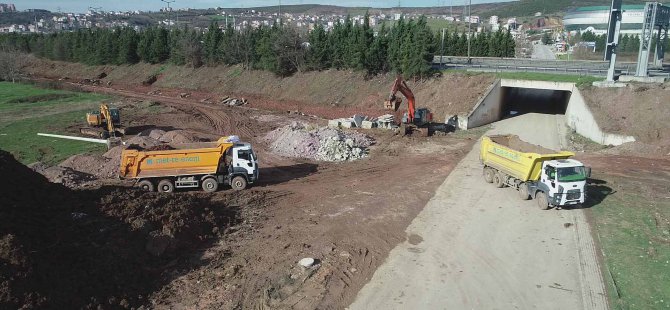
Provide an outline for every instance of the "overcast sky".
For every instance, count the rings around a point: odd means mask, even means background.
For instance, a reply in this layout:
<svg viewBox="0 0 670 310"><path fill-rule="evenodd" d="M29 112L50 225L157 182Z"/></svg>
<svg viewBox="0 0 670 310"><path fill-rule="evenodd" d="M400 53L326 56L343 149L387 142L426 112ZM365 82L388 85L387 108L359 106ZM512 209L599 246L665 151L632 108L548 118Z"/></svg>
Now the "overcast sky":
<svg viewBox="0 0 670 310"><path fill-rule="evenodd" d="M90 7L101 7L104 11L131 10L157 10L166 4L158 0L55 0L5 0L1 2L15 3L17 10L21 10L37 8L58 11L58 9L65 12L84 12ZM248 7L277 5L280 0L221 0L217 1L213 0L178 0L170 5L176 8L183 8L187 7L194 8L229 7ZM328 4L342 6L389 7L394 7L398 5L398 0L281 0L282 5L295 4ZM400 0L401 6L434 6L463 5L466 0ZM499 2L511 0L472 0L472 3Z"/></svg>

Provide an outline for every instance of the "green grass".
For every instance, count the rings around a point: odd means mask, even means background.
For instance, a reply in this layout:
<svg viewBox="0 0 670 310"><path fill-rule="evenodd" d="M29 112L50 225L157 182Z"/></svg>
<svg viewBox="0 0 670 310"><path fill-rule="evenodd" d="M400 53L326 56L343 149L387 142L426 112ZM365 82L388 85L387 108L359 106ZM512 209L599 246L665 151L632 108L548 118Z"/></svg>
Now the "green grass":
<svg viewBox="0 0 670 310"><path fill-rule="evenodd" d="M579 86L583 85L590 84L595 81L602 81L603 78L591 76L581 75L575 75L553 74L547 73L525 72L500 72L495 74L500 78L510 79L533 80L547 81L558 82L566 82L575 83Z"/></svg>
<svg viewBox="0 0 670 310"><path fill-rule="evenodd" d="M595 199L607 195L601 203L590 209L592 213L606 263L604 277L609 286L610 301L614 309L670 309L670 200L667 191L658 195L647 195L641 184L630 186L627 179L624 184L610 184L597 186L592 193Z"/></svg>
<svg viewBox="0 0 670 310"><path fill-rule="evenodd" d="M98 103L109 98L101 95L45 89L26 84L0 83L0 149L8 151L24 164L41 161L51 165L58 163L71 155L89 152L101 152L105 150L105 145L76 141L42 137L35 135L39 132L67 134L67 127L80 127L85 125L85 112L97 108Z"/></svg>

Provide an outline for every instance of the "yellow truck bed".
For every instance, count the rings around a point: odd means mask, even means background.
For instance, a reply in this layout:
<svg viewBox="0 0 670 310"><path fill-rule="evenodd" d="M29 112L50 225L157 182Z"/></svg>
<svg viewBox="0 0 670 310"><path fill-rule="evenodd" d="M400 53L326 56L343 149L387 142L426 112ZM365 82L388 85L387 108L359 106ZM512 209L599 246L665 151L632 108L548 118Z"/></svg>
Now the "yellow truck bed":
<svg viewBox="0 0 670 310"><path fill-rule="evenodd" d="M120 178L143 178L192 175L213 174L217 172L221 158L225 153L227 149L233 146L233 143L227 142L225 137L216 142L208 143L199 143L196 148L181 148L170 150L144 151L129 149L123 150L121 158L120 171Z"/></svg>
<svg viewBox="0 0 670 310"><path fill-rule="evenodd" d="M509 135L499 135L495 136L486 136L482 138L480 152L480 159L483 164L497 169L513 177L523 181L538 180L541 172L543 162L548 160L565 159L574 156L574 153L565 151L557 152L529 144L519 140L518 137ZM517 141L514 146L510 141ZM542 154L537 152L543 152Z"/></svg>

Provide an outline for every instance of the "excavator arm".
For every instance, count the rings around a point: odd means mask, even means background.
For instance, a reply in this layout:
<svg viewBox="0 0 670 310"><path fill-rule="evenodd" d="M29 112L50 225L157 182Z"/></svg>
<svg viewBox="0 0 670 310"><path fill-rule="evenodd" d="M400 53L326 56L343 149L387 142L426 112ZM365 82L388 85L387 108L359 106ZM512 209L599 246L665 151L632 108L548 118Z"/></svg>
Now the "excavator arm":
<svg viewBox="0 0 670 310"><path fill-rule="evenodd" d="M101 104L100 106L100 110L101 118L105 120L106 122L106 128L110 136L115 136L115 128L111 113L108 106L105 104Z"/></svg>
<svg viewBox="0 0 670 310"><path fill-rule="evenodd" d="M415 98L413 93L404 80L401 76L397 76L391 89L391 92L385 106L389 107L393 107L396 112L399 108L399 104L395 104L396 102L400 103L401 99L396 97L397 91L407 98L408 104L408 121L411 122L414 120L415 114Z"/></svg>

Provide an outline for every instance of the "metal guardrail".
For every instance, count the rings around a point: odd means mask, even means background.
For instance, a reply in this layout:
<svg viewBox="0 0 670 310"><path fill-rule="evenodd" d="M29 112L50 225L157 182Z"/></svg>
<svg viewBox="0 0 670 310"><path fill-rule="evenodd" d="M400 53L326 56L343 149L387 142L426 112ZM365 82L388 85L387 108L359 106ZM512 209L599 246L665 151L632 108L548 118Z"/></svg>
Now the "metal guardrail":
<svg viewBox="0 0 670 310"><path fill-rule="evenodd" d="M539 72L563 74L606 76L609 63L604 61L591 61L577 60L573 61L561 60L543 60L523 58L502 58L480 57L471 57L469 62L468 57L456 56L435 56L433 62L434 67L440 69L447 69L452 68L473 70L480 71L505 72ZM636 63L618 63L616 67L617 72L621 74L634 74L636 69Z"/></svg>

